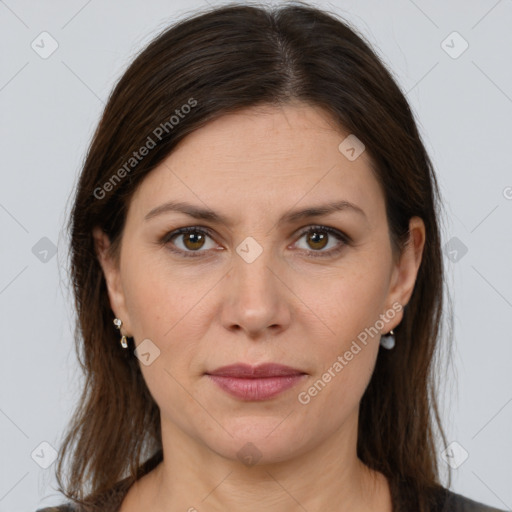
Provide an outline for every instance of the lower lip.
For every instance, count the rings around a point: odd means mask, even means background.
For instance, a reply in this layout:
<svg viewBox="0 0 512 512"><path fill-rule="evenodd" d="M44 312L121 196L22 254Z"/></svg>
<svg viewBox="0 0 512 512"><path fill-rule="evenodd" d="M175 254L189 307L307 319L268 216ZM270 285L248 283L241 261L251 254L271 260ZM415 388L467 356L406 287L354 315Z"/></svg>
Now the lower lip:
<svg viewBox="0 0 512 512"><path fill-rule="evenodd" d="M302 374L262 378L239 378L215 375L208 375L219 387L229 394L237 398L249 401L259 401L269 399L281 393L297 384L306 375Z"/></svg>

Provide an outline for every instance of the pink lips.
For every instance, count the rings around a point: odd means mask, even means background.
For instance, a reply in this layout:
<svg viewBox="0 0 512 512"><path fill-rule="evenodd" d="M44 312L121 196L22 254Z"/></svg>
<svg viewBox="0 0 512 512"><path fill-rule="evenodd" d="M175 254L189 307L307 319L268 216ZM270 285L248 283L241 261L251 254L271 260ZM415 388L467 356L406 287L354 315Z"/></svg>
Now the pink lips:
<svg viewBox="0 0 512 512"><path fill-rule="evenodd" d="M206 374L212 380L222 389L233 396L244 400L257 401L269 399L290 388L299 382L306 374L299 370L287 366L270 363L252 366L245 364L236 364L222 367Z"/></svg>

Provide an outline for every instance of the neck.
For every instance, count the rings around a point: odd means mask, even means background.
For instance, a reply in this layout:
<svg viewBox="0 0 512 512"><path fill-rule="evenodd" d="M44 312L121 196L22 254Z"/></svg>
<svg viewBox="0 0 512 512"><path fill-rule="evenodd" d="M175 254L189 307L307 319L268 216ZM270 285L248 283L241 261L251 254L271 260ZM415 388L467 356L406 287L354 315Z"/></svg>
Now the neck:
<svg viewBox="0 0 512 512"><path fill-rule="evenodd" d="M361 462L356 453L357 419L333 434L328 440L288 459L253 465L245 465L240 460L224 457L206 447L176 428L162 428L162 435L164 460L145 477L147 481L145 503L150 505L149 509L156 511L218 512L228 510L243 510L249 512L259 512L263 509L269 512L332 510L339 512L392 512L392 507L389 486L384 475L370 469Z"/></svg>

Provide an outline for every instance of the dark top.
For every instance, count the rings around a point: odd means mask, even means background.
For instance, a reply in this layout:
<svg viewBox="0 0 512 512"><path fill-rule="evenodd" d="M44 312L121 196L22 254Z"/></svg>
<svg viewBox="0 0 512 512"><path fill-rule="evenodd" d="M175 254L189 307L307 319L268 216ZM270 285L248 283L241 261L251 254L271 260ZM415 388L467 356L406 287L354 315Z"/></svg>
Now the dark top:
<svg viewBox="0 0 512 512"><path fill-rule="evenodd" d="M439 486L433 493L432 505L429 512L507 512L504 510L491 507L475 501ZM128 491L131 485L132 480L125 478L116 484L98 500L94 509L95 511L108 512L118 512L122 502ZM391 488L394 510L398 512L404 512L409 507L403 505L401 494L405 495L414 496L409 487L404 484L400 489L397 496L393 485ZM162 461L163 457L162 450L159 450L149 459L143 464L139 468L137 479L150 471L154 468ZM59 506L49 507L37 510L36 512L87 512L82 508L70 502ZM405 512L413 512L411 509Z"/></svg>

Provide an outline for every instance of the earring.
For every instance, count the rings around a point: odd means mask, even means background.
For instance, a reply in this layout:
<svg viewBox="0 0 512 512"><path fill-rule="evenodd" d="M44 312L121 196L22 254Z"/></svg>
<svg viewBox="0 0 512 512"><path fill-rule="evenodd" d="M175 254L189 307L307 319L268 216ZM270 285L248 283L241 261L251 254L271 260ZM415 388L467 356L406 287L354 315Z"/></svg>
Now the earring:
<svg viewBox="0 0 512 512"><path fill-rule="evenodd" d="M390 330L388 334L381 337L380 345L389 350L393 349L395 345L395 338L393 330Z"/></svg>
<svg viewBox="0 0 512 512"><path fill-rule="evenodd" d="M128 344L127 341L126 336L121 334L122 336L120 341L121 345L124 349L128 348ZM121 328L122 322L120 319L116 318L113 321L114 324L117 329L120 330Z"/></svg>

